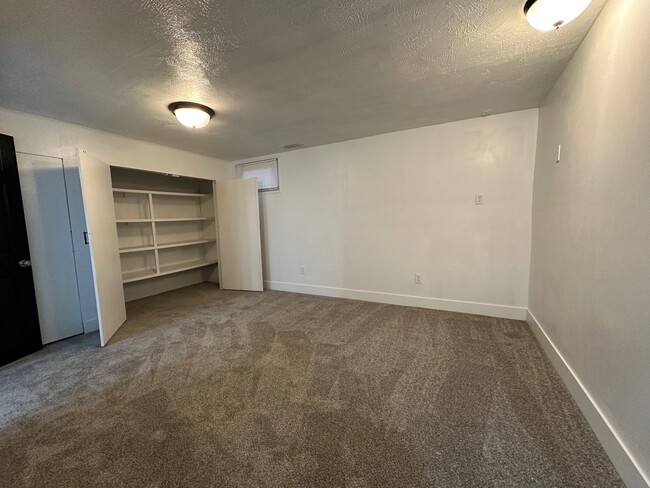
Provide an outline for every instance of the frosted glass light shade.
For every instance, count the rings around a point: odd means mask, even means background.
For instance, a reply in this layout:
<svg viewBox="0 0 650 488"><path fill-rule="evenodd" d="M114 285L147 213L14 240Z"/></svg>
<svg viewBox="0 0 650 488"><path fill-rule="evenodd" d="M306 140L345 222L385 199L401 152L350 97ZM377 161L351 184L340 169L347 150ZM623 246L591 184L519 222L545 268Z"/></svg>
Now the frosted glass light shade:
<svg viewBox="0 0 650 488"><path fill-rule="evenodd" d="M592 0L528 0L524 8L527 20L531 26L540 31L548 31L558 29L574 20L588 7Z"/></svg>
<svg viewBox="0 0 650 488"><path fill-rule="evenodd" d="M206 106L191 102L174 102L167 107L176 117L181 124L194 129L205 127L216 113L213 110Z"/></svg>

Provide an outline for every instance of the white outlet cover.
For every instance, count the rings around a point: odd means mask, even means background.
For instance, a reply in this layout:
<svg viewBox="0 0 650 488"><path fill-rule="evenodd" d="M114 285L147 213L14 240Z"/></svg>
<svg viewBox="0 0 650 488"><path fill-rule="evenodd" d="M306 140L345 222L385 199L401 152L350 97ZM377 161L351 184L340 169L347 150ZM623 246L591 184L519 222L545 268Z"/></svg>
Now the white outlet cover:
<svg viewBox="0 0 650 488"><path fill-rule="evenodd" d="M475 205L483 205L484 203L484 198L483 194L475 194Z"/></svg>

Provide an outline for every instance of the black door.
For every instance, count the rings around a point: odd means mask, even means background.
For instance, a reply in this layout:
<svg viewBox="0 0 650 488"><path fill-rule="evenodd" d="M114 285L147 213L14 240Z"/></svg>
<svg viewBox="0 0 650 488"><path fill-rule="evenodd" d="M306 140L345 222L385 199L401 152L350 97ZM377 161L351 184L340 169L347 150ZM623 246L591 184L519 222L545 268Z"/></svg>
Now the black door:
<svg viewBox="0 0 650 488"><path fill-rule="evenodd" d="M25 356L42 348L36 302L29 253L26 228L13 137L0 134L0 366Z"/></svg>

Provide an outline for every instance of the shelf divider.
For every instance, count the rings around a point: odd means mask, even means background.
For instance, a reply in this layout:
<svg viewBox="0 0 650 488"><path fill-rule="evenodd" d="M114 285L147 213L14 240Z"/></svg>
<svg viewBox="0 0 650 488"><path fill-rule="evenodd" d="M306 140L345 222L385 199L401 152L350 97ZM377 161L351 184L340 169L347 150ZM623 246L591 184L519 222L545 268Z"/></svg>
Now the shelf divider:
<svg viewBox="0 0 650 488"><path fill-rule="evenodd" d="M153 197L152 193L148 193L148 198L150 210L150 216L152 219L151 225L152 227L152 232L154 247L154 255L156 271L157 274L160 273L160 266L158 248L157 243L157 239L155 218L153 201Z"/></svg>

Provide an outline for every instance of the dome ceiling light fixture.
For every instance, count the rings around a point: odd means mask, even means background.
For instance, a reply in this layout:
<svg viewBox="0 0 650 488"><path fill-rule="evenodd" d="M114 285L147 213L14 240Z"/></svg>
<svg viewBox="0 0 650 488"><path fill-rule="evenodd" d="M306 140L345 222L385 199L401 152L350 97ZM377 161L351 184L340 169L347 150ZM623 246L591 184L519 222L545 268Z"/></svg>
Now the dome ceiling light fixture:
<svg viewBox="0 0 650 488"><path fill-rule="evenodd" d="M529 24L536 29L542 31L547 31L556 30L577 18L590 4L592 0L527 0L524 6L524 13Z"/></svg>
<svg viewBox="0 0 650 488"><path fill-rule="evenodd" d="M195 129L201 128L206 126L215 114L214 110L204 105L198 103L185 101L178 101L170 104L168 108L176 117L180 123L187 127Z"/></svg>

